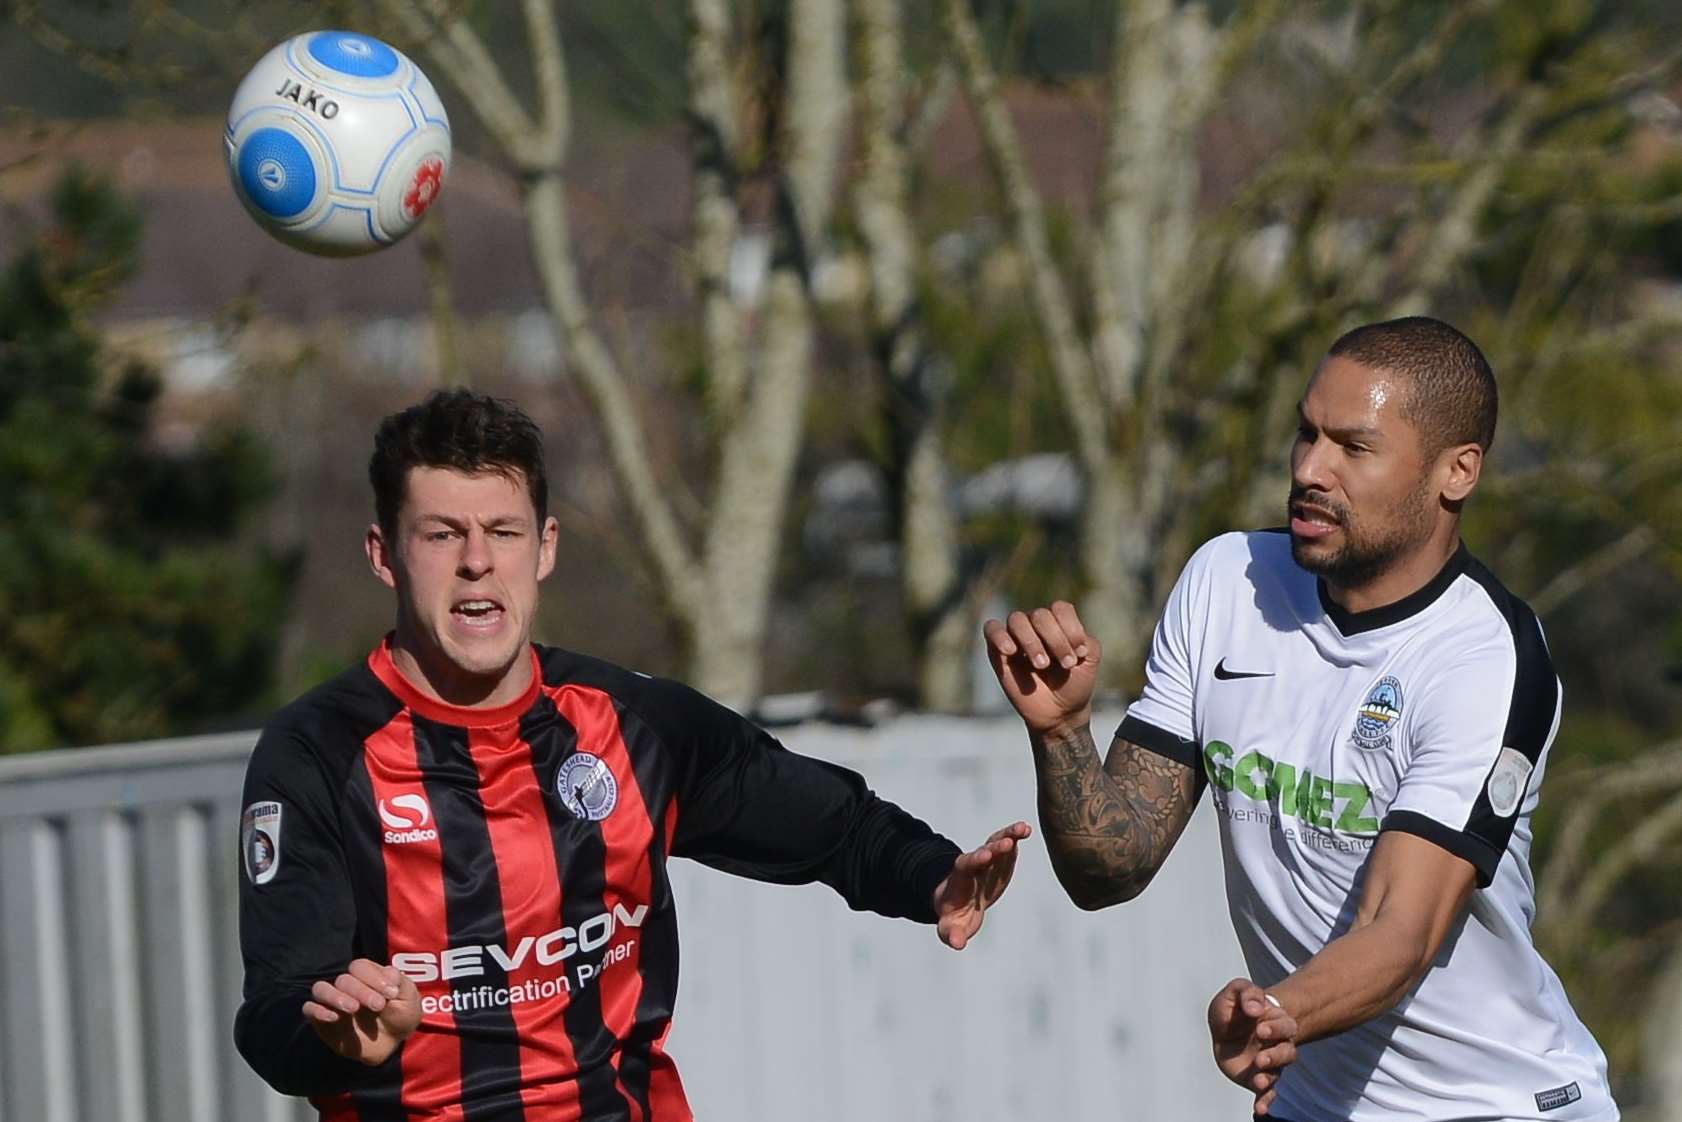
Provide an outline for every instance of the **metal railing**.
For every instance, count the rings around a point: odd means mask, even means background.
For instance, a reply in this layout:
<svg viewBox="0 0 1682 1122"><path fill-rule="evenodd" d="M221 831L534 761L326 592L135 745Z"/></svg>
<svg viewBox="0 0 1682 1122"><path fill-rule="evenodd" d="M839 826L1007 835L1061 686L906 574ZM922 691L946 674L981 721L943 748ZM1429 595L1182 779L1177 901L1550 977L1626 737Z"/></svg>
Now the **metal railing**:
<svg viewBox="0 0 1682 1122"><path fill-rule="evenodd" d="M755 885L681 861L672 868L683 934L683 981L671 1045L700 1118L724 1120L972 1120L1243 1117L1247 1098L1217 1077L1201 1021L1205 1000L1241 967L1226 915L1213 821L1200 813L1151 891L1127 908L1089 916L1063 898L1037 840L1026 847L1014 886L971 949L953 955L924 927L849 912L826 888ZM240 788L252 732L131 746L62 751L0 761L0 1122L283 1122L314 1117L307 1105L270 1092L235 1053L229 1031L241 984L235 916ZM908 717L868 731L802 724L781 737L793 749L859 768L877 789L967 845L1013 818L1033 818L1033 775L1017 722Z"/></svg>

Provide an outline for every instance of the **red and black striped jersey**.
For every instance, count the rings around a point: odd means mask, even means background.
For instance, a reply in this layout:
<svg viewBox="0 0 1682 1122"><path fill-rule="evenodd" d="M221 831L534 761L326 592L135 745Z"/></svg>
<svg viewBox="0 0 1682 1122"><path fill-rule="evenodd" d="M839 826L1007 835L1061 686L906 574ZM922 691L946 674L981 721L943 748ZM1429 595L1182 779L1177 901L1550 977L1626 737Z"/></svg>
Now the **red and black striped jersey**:
<svg viewBox="0 0 1682 1122"><path fill-rule="evenodd" d="M683 855L736 874L783 883L825 882L856 908L931 922L933 892L959 851L918 820L872 794L857 773L789 752L762 730L695 691L563 650L533 647L533 684L516 702L496 709L459 709L429 698L401 677L386 640L367 660L281 710L266 728L247 767L239 928L246 982L234 1032L243 1056L277 1090L310 1097L326 1120L503 1122L684 1122L692 1117L675 1069L663 1049L679 981L677 925L665 862ZM322 1043L300 1013L314 981L335 976L359 956L393 964L415 981L422 997L422 1025L387 1063L371 1068L339 1057Z"/></svg>

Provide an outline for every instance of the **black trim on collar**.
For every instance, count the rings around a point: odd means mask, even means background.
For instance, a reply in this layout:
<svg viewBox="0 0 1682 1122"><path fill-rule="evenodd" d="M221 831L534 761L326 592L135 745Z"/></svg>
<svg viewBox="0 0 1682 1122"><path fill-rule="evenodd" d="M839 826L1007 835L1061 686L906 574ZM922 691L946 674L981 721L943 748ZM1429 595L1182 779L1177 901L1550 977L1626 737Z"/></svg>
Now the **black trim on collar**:
<svg viewBox="0 0 1682 1122"><path fill-rule="evenodd" d="M1324 580L1316 577L1316 586L1321 606L1340 633L1346 637L1382 628L1405 620L1423 611L1436 601L1466 570L1471 558L1463 540L1441 571L1422 587L1398 601L1361 612L1350 612L1331 600Z"/></svg>

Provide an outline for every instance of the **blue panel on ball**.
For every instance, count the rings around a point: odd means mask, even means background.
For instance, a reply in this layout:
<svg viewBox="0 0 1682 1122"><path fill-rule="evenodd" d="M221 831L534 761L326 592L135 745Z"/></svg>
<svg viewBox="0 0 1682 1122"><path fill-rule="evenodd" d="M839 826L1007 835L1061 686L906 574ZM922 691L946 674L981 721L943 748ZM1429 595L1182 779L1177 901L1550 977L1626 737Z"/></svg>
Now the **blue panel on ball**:
<svg viewBox="0 0 1682 1122"><path fill-rule="evenodd" d="M326 31L314 36L308 46L309 54L321 65L344 74L367 78L385 77L395 72L399 66L398 56L393 49L377 39L352 32Z"/></svg>
<svg viewBox="0 0 1682 1122"><path fill-rule="evenodd" d="M296 138L280 128L258 129L248 137L240 148L238 163L239 178L247 196L258 209L277 219L293 218L307 209L316 193L316 172L306 147Z"/></svg>

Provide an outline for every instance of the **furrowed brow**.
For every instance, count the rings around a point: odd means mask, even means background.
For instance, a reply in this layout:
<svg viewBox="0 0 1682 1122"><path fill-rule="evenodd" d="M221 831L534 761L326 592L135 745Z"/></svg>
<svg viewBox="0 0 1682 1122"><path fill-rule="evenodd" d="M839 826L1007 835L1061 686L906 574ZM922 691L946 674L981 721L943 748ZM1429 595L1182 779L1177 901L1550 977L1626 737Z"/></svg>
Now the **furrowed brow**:
<svg viewBox="0 0 1682 1122"><path fill-rule="evenodd" d="M1378 427L1367 425L1343 426L1317 424L1306 415L1301 402L1297 405L1297 413L1299 424L1324 433L1336 440L1369 439L1382 435Z"/></svg>

